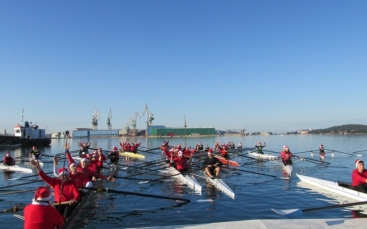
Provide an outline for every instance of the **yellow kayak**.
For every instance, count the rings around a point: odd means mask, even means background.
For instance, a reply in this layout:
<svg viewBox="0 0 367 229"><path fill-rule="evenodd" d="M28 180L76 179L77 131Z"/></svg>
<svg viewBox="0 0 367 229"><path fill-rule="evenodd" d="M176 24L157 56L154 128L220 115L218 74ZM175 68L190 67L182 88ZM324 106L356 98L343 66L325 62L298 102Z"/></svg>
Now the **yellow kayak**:
<svg viewBox="0 0 367 229"><path fill-rule="evenodd" d="M121 155L119 156L124 156L132 158L141 159L145 159L145 156L141 154L137 153L129 152L125 152L126 151L118 153Z"/></svg>

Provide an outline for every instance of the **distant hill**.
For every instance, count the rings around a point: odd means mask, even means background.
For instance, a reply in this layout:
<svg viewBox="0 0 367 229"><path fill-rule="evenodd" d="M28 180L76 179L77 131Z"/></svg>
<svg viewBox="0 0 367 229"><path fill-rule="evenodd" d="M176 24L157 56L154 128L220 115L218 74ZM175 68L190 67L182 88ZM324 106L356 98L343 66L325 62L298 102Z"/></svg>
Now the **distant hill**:
<svg viewBox="0 0 367 229"><path fill-rule="evenodd" d="M310 134L330 133L337 133L342 134L349 133L353 134L354 133L367 133L367 125L355 124L348 124L346 125L336 126L324 129L317 129L309 131Z"/></svg>

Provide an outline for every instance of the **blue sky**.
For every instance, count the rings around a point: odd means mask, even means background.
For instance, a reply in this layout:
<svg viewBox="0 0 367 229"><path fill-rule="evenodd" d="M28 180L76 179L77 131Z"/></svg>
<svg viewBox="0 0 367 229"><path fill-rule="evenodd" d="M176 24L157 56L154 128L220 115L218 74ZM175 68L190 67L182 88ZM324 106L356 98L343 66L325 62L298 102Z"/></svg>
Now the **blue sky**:
<svg viewBox="0 0 367 229"><path fill-rule="evenodd" d="M112 109L112 128L122 130L136 111L142 117L137 119L137 128L144 130L146 118L143 114L146 103L154 117L153 125L164 125L168 127L183 127L185 115L188 127L214 127L218 129L246 129L250 132L257 131L283 132L311 128L323 128L346 124L367 124L367 108L365 104L367 79L367 26L366 1L264 1L247 0L154 1L15 1L0 0L0 94L1 98L0 121L0 132L13 133L13 126L21 122L21 109L24 109L24 120L31 121L50 132L69 130L79 127L90 127L95 107L100 111L99 129L107 129L106 121L110 108Z"/></svg>

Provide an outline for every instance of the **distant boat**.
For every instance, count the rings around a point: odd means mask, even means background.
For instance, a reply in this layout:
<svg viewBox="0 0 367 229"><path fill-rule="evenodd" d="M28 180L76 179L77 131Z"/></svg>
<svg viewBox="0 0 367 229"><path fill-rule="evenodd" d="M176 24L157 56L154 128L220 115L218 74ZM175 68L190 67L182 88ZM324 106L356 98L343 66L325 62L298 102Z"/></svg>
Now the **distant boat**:
<svg viewBox="0 0 367 229"><path fill-rule="evenodd" d="M0 145L4 144L7 145L15 145L19 144L22 146L49 146L51 143L51 137L50 135L46 135L46 133L45 129L40 129L39 130L38 125L31 125L27 120L25 123L24 121L24 126L18 125L14 126L14 135L10 135L8 134L4 135L0 135Z"/></svg>

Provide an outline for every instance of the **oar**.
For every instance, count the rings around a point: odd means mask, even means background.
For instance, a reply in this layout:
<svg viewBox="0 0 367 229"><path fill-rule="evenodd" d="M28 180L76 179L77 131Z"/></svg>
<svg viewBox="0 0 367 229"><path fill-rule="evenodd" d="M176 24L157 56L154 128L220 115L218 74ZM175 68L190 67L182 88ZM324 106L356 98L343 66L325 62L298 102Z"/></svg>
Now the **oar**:
<svg viewBox="0 0 367 229"><path fill-rule="evenodd" d="M344 204L334 205L320 207L303 209L287 209L283 210L277 209L271 209L278 214L285 216L297 216L301 215L306 212L316 211L321 210L325 210L329 209L345 207L357 205L367 204L367 201L363 201L359 202L356 202Z"/></svg>
<svg viewBox="0 0 367 229"><path fill-rule="evenodd" d="M266 174L252 171L248 170L241 169L235 168L229 168L229 170L235 170L245 172L256 174L266 176L277 178L277 176L273 175Z"/></svg>
<svg viewBox="0 0 367 229"><path fill-rule="evenodd" d="M188 199L181 198L177 197L170 197L157 195L141 193L132 192L115 190L111 189L101 188L91 188L83 187L83 189L96 191L99 192L114 193L118 194L131 195L149 197L156 198L173 200L180 201L188 202L192 202L192 200Z"/></svg>
<svg viewBox="0 0 367 229"><path fill-rule="evenodd" d="M0 196L5 195L7 195L19 193L29 192L34 191L32 192L36 191L34 189L31 189L27 190L20 190L16 191L2 192L1 191Z"/></svg>
<svg viewBox="0 0 367 229"><path fill-rule="evenodd" d="M12 178L6 180L16 180L20 179L34 177L39 175L37 174L32 175L27 176ZM50 174L54 172L48 172L45 174Z"/></svg>
<svg viewBox="0 0 367 229"><path fill-rule="evenodd" d="M364 155L358 154L350 153L338 151L337 150L325 149L328 150L340 153L354 156L362 156Z"/></svg>
<svg viewBox="0 0 367 229"><path fill-rule="evenodd" d="M12 212L10 213L15 213L19 211L24 210L25 206L19 206L19 207L14 205L13 207L8 209L0 210L0 213L7 213ZM53 206L62 205L70 204L70 201L64 201L66 202L57 203L53 203Z"/></svg>
<svg viewBox="0 0 367 229"><path fill-rule="evenodd" d="M358 150L360 151L356 151L352 152L353 154L359 152L367 151L367 150ZM357 155L358 156L361 154Z"/></svg>
<svg viewBox="0 0 367 229"><path fill-rule="evenodd" d="M145 181L149 182L152 181L152 182L156 180L152 180L140 178L127 177L113 176L113 177L117 179L121 179L134 180Z"/></svg>
<svg viewBox="0 0 367 229"><path fill-rule="evenodd" d="M43 182L43 180L35 180L37 181L32 181L19 184L4 186L6 187L0 187L0 189L5 189L10 187L14 187L28 184L39 182Z"/></svg>
<svg viewBox="0 0 367 229"><path fill-rule="evenodd" d="M293 155L294 157L299 159L305 161L316 164L320 164L321 165L326 166L330 164L329 162L322 161L322 163L319 162L321 161L314 159L305 157L296 155Z"/></svg>
<svg viewBox="0 0 367 229"><path fill-rule="evenodd" d="M19 211L24 209L26 207L21 206L23 207L19 207L14 205L13 207L8 209L0 210L0 213L7 213L12 212L10 213L15 213Z"/></svg>

